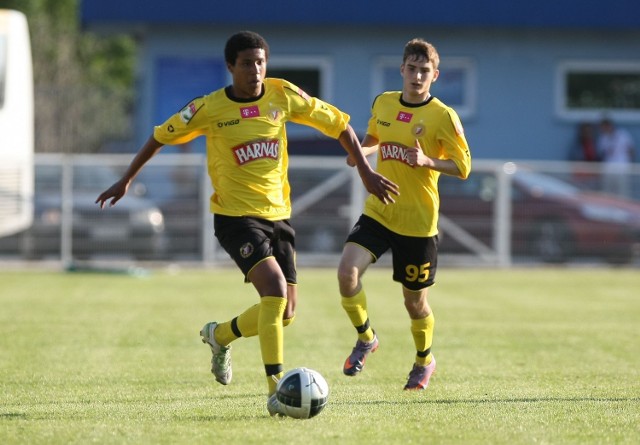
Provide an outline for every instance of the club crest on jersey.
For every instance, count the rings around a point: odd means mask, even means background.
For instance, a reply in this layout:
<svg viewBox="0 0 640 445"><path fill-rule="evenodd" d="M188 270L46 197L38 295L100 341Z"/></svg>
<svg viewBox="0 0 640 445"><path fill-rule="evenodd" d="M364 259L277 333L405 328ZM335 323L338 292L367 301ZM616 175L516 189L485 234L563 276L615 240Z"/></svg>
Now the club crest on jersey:
<svg viewBox="0 0 640 445"><path fill-rule="evenodd" d="M244 120L244 118L248 118L259 117L260 115L259 107L256 105L252 105L254 106L242 107L240 109L241 116Z"/></svg>
<svg viewBox="0 0 640 445"><path fill-rule="evenodd" d="M242 258L247 258L252 255L254 251L254 247L251 242L247 242L240 247L240 252L239 252Z"/></svg>
<svg viewBox="0 0 640 445"><path fill-rule="evenodd" d="M383 143L378 147L380 147L381 161L396 160L404 163L410 165L406 151L407 147L401 144L393 143Z"/></svg>
<svg viewBox="0 0 640 445"><path fill-rule="evenodd" d="M398 121L409 123L411 120L414 114L403 111L400 111L397 116L396 119Z"/></svg>
<svg viewBox="0 0 640 445"><path fill-rule="evenodd" d="M197 110L196 106L194 102L192 102L187 105L179 112L181 120L185 123L189 123L197 111Z"/></svg>
<svg viewBox="0 0 640 445"><path fill-rule="evenodd" d="M282 111L277 108L274 107L270 108L267 114L268 118L272 121L275 122L279 121L282 115Z"/></svg>
<svg viewBox="0 0 640 445"><path fill-rule="evenodd" d="M273 159L277 160L279 157L279 140L267 140L251 142L237 146L232 149L238 165L243 165L254 160L265 159Z"/></svg>
<svg viewBox="0 0 640 445"><path fill-rule="evenodd" d="M425 128L423 124L417 124L413 126L411 131L414 136L419 137L423 136L425 131Z"/></svg>

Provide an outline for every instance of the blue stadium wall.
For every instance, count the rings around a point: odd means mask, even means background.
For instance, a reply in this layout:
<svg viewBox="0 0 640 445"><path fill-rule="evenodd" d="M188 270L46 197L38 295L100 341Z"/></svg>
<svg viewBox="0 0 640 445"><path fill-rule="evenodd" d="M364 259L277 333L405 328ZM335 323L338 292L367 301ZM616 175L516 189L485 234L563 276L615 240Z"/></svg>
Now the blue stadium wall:
<svg viewBox="0 0 640 445"><path fill-rule="evenodd" d="M244 1L240 10L237 3L185 0L179 3L180 8L151 0L83 0L81 8L81 20L85 28L101 32L131 32L139 38L139 102L136 119L137 145L145 140L154 126L175 102L177 108L197 94L190 91L182 97L159 80L160 61L182 56L218 62L193 66L194 85L206 85L211 78L211 89L221 86L228 80L221 66L224 42L230 34L241 29L252 29L264 35L270 43L273 57L305 57L317 55L330 60L330 89L325 98L352 115L352 125L361 134L365 132L370 103L376 93L372 74L375 63L381 57L397 58L399 67L403 44L414 36L422 37L435 44L443 58L460 58L473 62L476 98L473 112L463 118L466 133L476 158L565 160L574 137L577 120L556 114L557 66L566 61L628 61L640 63L640 2L617 0L606 2L583 0L517 2L498 0L485 3L469 0L452 0L448 2L423 2L403 8L379 0L306 2L287 1L273 2ZM640 121L632 119L619 124L630 130L640 146ZM309 133L294 128L291 135L303 137Z"/></svg>

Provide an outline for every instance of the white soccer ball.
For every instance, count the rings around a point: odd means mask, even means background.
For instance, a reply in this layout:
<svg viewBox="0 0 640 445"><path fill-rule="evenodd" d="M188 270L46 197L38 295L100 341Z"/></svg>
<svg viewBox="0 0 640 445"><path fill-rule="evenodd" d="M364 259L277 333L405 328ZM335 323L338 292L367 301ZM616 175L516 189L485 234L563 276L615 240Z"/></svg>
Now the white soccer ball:
<svg viewBox="0 0 640 445"><path fill-rule="evenodd" d="M328 384L322 375L316 371L303 367L299 367L286 372L282 378L278 382L276 390L276 398L281 404L287 416L298 419L309 419L319 414L327 404L329 392Z"/></svg>

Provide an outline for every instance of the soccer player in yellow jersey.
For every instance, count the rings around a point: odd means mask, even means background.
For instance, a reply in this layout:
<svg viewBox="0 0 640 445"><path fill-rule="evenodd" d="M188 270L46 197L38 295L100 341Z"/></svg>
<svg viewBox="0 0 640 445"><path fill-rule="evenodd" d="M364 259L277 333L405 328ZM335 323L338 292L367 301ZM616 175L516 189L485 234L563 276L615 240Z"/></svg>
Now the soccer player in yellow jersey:
<svg viewBox="0 0 640 445"><path fill-rule="evenodd" d="M430 85L438 79L439 55L431 44L420 39L413 39L406 44L400 71L403 81L402 91L386 92L376 97L362 146L368 155L377 151L377 171L398 184L403 193L392 204L384 205L369 197L366 201L364 211L346 240L338 272L339 287L342 305L357 332L358 341L342 367L345 375L354 376L362 371L368 354L378 348L378 338L368 319L367 300L361 279L369 265L390 249L393 263L393 280L401 283L405 306L410 319L410 328L417 353L404 390L425 390L437 364L431 350L434 328L434 316L427 300L429 286L434 284L437 262L437 229L439 205L438 180L440 173L465 179L469 175L471 163L470 154L461 123L455 111L430 94ZM349 165L354 165L353 159L348 158Z"/></svg>
<svg viewBox="0 0 640 445"><path fill-rule="evenodd" d="M294 233L288 221L291 213L290 188L287 176L288 160L285 122L290 121L310 126L339 141L356 165L366 189L382 203L391 203L398 192L397 186L372 169L349 122L349 116L328 103L309 96L290 82L280 79L265 78L269 52L268 44L260 35L246 30L229 37L225 47L225 59L233 84L192 101L157 128L134 158L122 178L99 196L96 201L103 208L108 201L111 206L124 196L134 178L148 160L166 144L183 144L199 136L206 137L208 169L214 191L210 201L216 237L244 274L246 282L251 282L260 296L260 302L226 323L208 322L200 332L203 341L210 346L212 353L212 372L219 383L227 385L232 377L230 343L237 338L258 335L268 386L268 410L271 415L281 414L281 407L275 396L276 381L283 375L283 328L293 320L297 296Z"/></svg>

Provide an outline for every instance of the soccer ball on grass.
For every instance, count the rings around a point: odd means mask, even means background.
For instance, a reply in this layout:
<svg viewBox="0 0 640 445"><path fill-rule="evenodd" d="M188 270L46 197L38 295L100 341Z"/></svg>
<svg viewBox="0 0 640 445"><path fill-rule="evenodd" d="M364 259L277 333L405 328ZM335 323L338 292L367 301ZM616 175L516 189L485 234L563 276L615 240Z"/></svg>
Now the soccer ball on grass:
<svg viewBox="0 0 640 445"><path fill-rule="evenodd" d="M276 388L276 398L281 404L286 415L293 418L302 419L306 419L311 418L319 414L327 404L329 392L328 384L322 375L316 371L303 367L299 367L286 372L279 381Z"/></svg>

